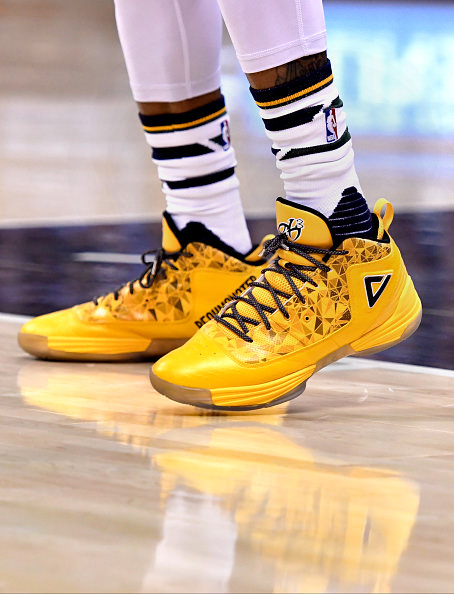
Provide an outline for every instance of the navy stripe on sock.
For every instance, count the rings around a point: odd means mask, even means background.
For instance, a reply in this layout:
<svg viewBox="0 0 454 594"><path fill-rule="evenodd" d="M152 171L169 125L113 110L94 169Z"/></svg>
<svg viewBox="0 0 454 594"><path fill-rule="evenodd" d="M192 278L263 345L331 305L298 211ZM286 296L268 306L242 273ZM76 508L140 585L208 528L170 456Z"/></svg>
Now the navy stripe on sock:
<svg viewBox="0 0 454 594"><path fill-rule="evenodd" d="M281 157L277 154L283 149L271 149L274 155L276 155L278 160L287 160L293 158L331 151L339 148L346 144L352 138L347 128L342 136L337 140L331 143L322 145L318 145L311 147L303 147L290 149Z"/></svg>
<svg viewBox="0 0 454 594"><path fill-rule="evenodd" d="M349 208L343 208L338 210L337 209L335 215L333 212L333 220L338 219L347 218L345 217L351 216L349 215L358 211L358 210L363 204L362 202L358 201L359 202L355 205Z"/></svg>
<svg viewBox="0 0 454 594"><path fill-rule="evenodd" d="M215 143L222 147L223 149L226 144L227 144L225 139L223 135L222 134L210 139L210 141Z"/></svg>
<svg viewBox="0 0 454 594"><path fill-rule="evenodd" d="M203 186L209 185L217 182L222 181L234 175L235 169L236 168L232 167L215 173L203 176L188 178L183 180L175 181L170 181L160 180L164 183L172 190L175 189L182 189L194 187Z"/></svg>
<svg viewBox="0 0 454 594"><path fill-rule="evenodd" d="M314 90L308 90L308 92L295 98L290 97L312 87L332 76L332 71L330 62L328 59L325 65L324 65L315 72L308 75L299 77L293 80L271 88L258 90L250 87L250 91L255 101L259 104L270 103L278 101L280 105L286 104L299 99L303 96L308 96L331 84L332 80ZM264 109L276 107L274 105L266 106L260 105ZM288 97L288 101L280 102Z"/></svg>
<svg viewBox="0 0 454 594"><path fill-rule="evenodd" d="M351 220L352 216L356 217L360 217L364 215L368 220L370 213L367 203L357 205L359 206L355 208L349 209L346 211L343 210L332 214L330 220L332 220L333 224L338 222L342 225L342 221L346 221Z"/></svg>
<svg viewBox="0 0 454 594"><path fill-rule="evenodd" d="M211 149L200 144L193 144L189 145L185 145L173 147L152 148L152 158L155 160L168 160L199 156L215 152Z"/></svg>
<svg viewBox="0 0 454 594"><path fill-rule="evenodd" d="M279 131L291 128L312 122L315 116L323 109L323 104L311 107L305 108L292 113L275 118L263 119L264 124L266 129L270 131Z"/></svg>
<svg viewBox="0 0 454 594"><path fill-rule="evenodd" d="M332 108L342 108L343 106L343 102L338 95L331 103L329 107Z"/></svg>
<svg viewBox="0 0 454 594"><path fill-rule="evenodd" d="M199 143L195 143L193 144L169 147L156 147L152 149L152 157L156 160L169 160L176 159L199 156L215 152L217 147L211 148ZM208 140L223 149L226 145L226 142L222 134L221 134Z"/></svg>
<svg viewBox="0 0 454 594"><path fill-rule="evenodd" d="M166 114L156 115L146 115L138 113L143 126L152 127L169 126L177 124L185 124L205 117L215 113L225 107L225 101L223 96L208 104L183 113Z"/></svg>
<svg viewBox="0 0 454 594"><path fill-rule="evenodd" d="M266 129L270 131L279 131L291 128L309 123L313 121L316 115L322 111L324 105L318 105L301 109L291 113L274 118L263 117L263 121ZM343 107L343 103L339 96L331 102L329 108L339 108Z"/></svg>
<svg viewBox="0 0 454 594"><path fill-rule="evenodd" d="M341 235L345 234L342 231L349 231L354 230L356 231L361 229L366 231L371 229L372 225L368 220L360 221L356 221L352 222L349 218L348 220L351 222L342 224L337 224L331 223L331 227L337 231L335 231L336 235ZM342 230L341 233L337 230Z"/></svg>

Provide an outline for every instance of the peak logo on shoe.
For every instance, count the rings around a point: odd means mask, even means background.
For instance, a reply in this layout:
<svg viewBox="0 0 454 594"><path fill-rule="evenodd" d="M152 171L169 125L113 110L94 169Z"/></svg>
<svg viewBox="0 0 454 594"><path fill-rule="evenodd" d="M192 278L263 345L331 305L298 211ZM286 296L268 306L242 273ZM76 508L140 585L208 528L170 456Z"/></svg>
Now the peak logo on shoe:
<svg viewBox="0 0 454 594"><path fill-rule="evenodd" d="M296 218L290 218L285 222L279 223L278 227L278 231L287 235L289 239L293 241L297 241L300 237L303 229L304 229L304 221L300 218L294 219Z"/></svg>
<svg viewBox="0 0 454 594"><path fill-rule="evenodd" d="M372 308L377 302L383 293L390 280L392 273L384 275L378 275L368 276L364 277L364 282L366 293L367 300L369 308Z"/></svg>

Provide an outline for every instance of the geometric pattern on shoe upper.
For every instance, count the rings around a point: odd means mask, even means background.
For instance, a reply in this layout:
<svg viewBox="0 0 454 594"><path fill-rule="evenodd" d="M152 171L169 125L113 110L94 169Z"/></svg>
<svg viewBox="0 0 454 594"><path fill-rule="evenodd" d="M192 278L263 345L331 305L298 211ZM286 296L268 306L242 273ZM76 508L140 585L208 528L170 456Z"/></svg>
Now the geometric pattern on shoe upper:
<svg viewBox="0 0 454 594"><path fill-rule="evenodd" d="M274 314L267 316L270 326L268 331L263 323L249 329L248 334L253 342L247 342L213 319L199 331L211 337L227 350L231 357L242 363L253 364L272 360L298 350L303 347L314 344L349 323L351 316L351 307L346 274L348 268L353 265L377 260L387 256L391 250L391 245L359 238L346 239L337 249L346 250L346 254L333 255L327 262L330 272L318 268L312 272L305 272L318 286L312 286L302 281L294 281L298 288L304 295L304 303L295 295L285 302L284 306L289 316L287 320L277 308ZM281 285L279 289L289 291L290 287ZM246 293L255 292L261 289L249 289ZM265 275L273 274L272 267ZM256 282L263 282L264 274Z"/></svg>
<svg viewBox="0 0 454 594"><path fill-rule="evenodd" d="M209 245L193 241L186 246L183 253L174 259L164 259L154 279L147 279L147 283L140 284L139 279L125 285L118 290L91 302L76 306L78 315L83 321L92 322L103 320L106 316L121 320L167 322L183 320L191 313L192 304L191 272L199 267L230 272L247 272L251 265L238 260Z"/></svg>

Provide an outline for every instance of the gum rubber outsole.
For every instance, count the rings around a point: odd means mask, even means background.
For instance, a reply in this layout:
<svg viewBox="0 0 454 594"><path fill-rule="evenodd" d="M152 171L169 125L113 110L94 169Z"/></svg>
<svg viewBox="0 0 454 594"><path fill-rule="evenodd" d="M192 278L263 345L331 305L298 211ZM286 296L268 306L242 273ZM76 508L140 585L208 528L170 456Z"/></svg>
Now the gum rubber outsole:
<svg viewBox="0 0 454 594"><path fill-rule="evenodd" d="M368 356L390 348L410 337L419 327L422 315L420 303L417 313L405 327L398 338L362 351L357 351L349 345L340 348L319 361L315 369L305 381L288 392L267 402L251 405L230 406L226 405L216 405L213 401L211 390L204 388L196 388L181 386L164 380L153 373L154 369L150 368L150 381L155 390L176 402L195 406L201 408L218 411L249 411L272 407L294 399L304 392L307 381L315 372L340 359L350 355L363 356Z"/></svg>
<svg viewBox="0 0 454 594"><path fill-rule="evenodd" d="M300 395L304 392L306 385L305 381L285 394L266 403L253 405L235 406L221 406L213 403L210 389L184 387L172 383L162 379L155 375L151 367L150 372L150 380L152 385L157 391L173 401L183 404L189 404L201 408L218 411L249 411L272 407L283 403L293 399Z"/></svg>
<svg viewBox="0 0 454 594"><path fill-rule="evenodd" d="M187 339L160 339L150 340L147 347L144 350L135 352L128 351L115 353L104 353L80 352L68 350L62 350L50 348L48 344L48 337L34 334L20 332L18 335L18 342L20 347L29 354L37 358L45 360L60 361L97 362L135 362L151 360L164 355L185 343Z"/></svg>

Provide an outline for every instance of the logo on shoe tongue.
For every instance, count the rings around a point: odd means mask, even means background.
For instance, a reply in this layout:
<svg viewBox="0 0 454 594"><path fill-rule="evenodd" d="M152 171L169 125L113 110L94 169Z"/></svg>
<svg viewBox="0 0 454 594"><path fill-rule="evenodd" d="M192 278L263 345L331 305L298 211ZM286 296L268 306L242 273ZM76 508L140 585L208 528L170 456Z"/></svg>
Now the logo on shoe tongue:
<svg viewBox="0 0 454 594"><path fill-rule="evenodd" d="M304 228L304 221L299 218L290 218L285 222L279 223L278 228L278 232L286 234L291 241L297 241L300 237Z"/></svg>

